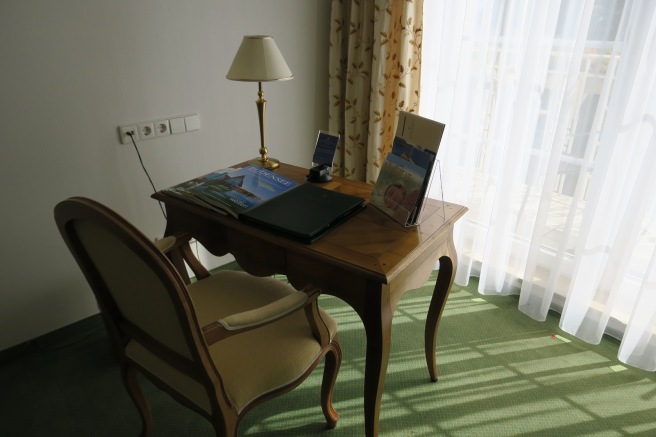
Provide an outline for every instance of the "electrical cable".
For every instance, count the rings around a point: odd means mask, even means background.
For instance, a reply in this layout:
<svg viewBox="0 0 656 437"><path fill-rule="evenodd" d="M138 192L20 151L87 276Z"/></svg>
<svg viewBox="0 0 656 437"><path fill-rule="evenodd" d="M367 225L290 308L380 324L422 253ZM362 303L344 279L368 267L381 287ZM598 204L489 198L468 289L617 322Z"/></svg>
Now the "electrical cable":
<svg viewBox="0 0 656 437"><path fill-rule="evenodd" d="M131 139L140 162L143 169L151 185L154 192L156 193L157 191L153 182L144 164L134 138L134 133L130 131L131 132L127 132L127 134ZM161 202L159 201L158 201L160 208L165 219L166 221L167 217Z"/></svg>

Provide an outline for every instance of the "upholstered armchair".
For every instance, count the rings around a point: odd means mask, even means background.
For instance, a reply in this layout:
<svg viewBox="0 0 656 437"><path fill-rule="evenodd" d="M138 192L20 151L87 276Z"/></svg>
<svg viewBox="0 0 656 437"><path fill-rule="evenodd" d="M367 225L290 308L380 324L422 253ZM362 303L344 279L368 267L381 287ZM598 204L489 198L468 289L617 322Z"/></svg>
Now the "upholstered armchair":
<svg viewBox="0 0 656 437"><path fill-rule="evenodd" d="M182 404L196 411L211 421L218 436L235 436L241 418L256 405L293 389L304 381L325 356L321 403L328 428L336 426L338 415L332 407L332 392L341 361L341 354L335 321L317 305L319 291L311 286L299 291L287 284L270 277L255 277L243 272L225 270L210 275L197 261L192 260L187 238L169 237L154 243L126 220L108 208L92 200L78 197L60 202L55 209L55 221L66 243L80 267L96 297L108 334L119 362L124 383L142 418L142 435L151 435L153 419L136 375L140 372ZM187 285L170 260L177 255L191 264L198 280Z"/></svg>

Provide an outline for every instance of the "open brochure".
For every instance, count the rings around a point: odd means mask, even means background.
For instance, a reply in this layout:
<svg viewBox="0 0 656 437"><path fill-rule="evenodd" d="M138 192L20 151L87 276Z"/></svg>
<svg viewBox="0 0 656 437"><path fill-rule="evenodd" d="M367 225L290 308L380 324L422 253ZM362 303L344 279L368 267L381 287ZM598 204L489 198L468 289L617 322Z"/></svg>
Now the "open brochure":
<svg viewBox="0 0 656 437"><path fill-rule="evenodd" d="M215 210L222 213L226 213L238 217L242 213L279 195L296 186L296 182L258 166L248 166L243 168L219 170L163 190L170 194Z"/></svg>
<svg viewBox="0 0 656 437"><path fill-rule="evenodd" d="M416 225L429 188L437 153L445 127L444 124L410 113L400 112L396 134L391 152L387 156L383 164L372 193L371 203L387 214L395 220L405 226Z"/></svg>

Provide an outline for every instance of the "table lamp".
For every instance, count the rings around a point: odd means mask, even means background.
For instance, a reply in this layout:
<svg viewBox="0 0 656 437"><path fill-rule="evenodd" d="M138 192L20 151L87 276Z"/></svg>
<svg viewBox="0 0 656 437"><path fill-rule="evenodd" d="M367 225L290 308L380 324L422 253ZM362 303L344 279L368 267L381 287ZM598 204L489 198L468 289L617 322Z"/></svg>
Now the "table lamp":
<svg viewBox="0 0 656 437"><path fill-rule="evenodd" d="M266 101L263 97L262 82L267 81L290 80L293 76L274 40L271 36L252 35L244 37L226 77L230 80L254 82L258 82L258 98L256 102L258 113L260 132L260 157L253 159L249 163L272 169L279 167L279 161L267 156L268 150L265 144L265 113Z"/></svg>

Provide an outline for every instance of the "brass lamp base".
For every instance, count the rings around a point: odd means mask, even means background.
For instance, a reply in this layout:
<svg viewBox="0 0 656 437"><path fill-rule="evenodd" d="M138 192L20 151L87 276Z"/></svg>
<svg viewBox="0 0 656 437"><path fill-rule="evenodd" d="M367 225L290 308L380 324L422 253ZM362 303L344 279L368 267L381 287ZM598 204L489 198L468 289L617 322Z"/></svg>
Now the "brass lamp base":
<svg viewBox="0 0 656 437"><path fill-rule="evenodd" d="M265 158L261 157L248 161L248 163L252 165L256 165L269 169L274 169L278 168L280 164L278 159L266 157Z"/></svg>

